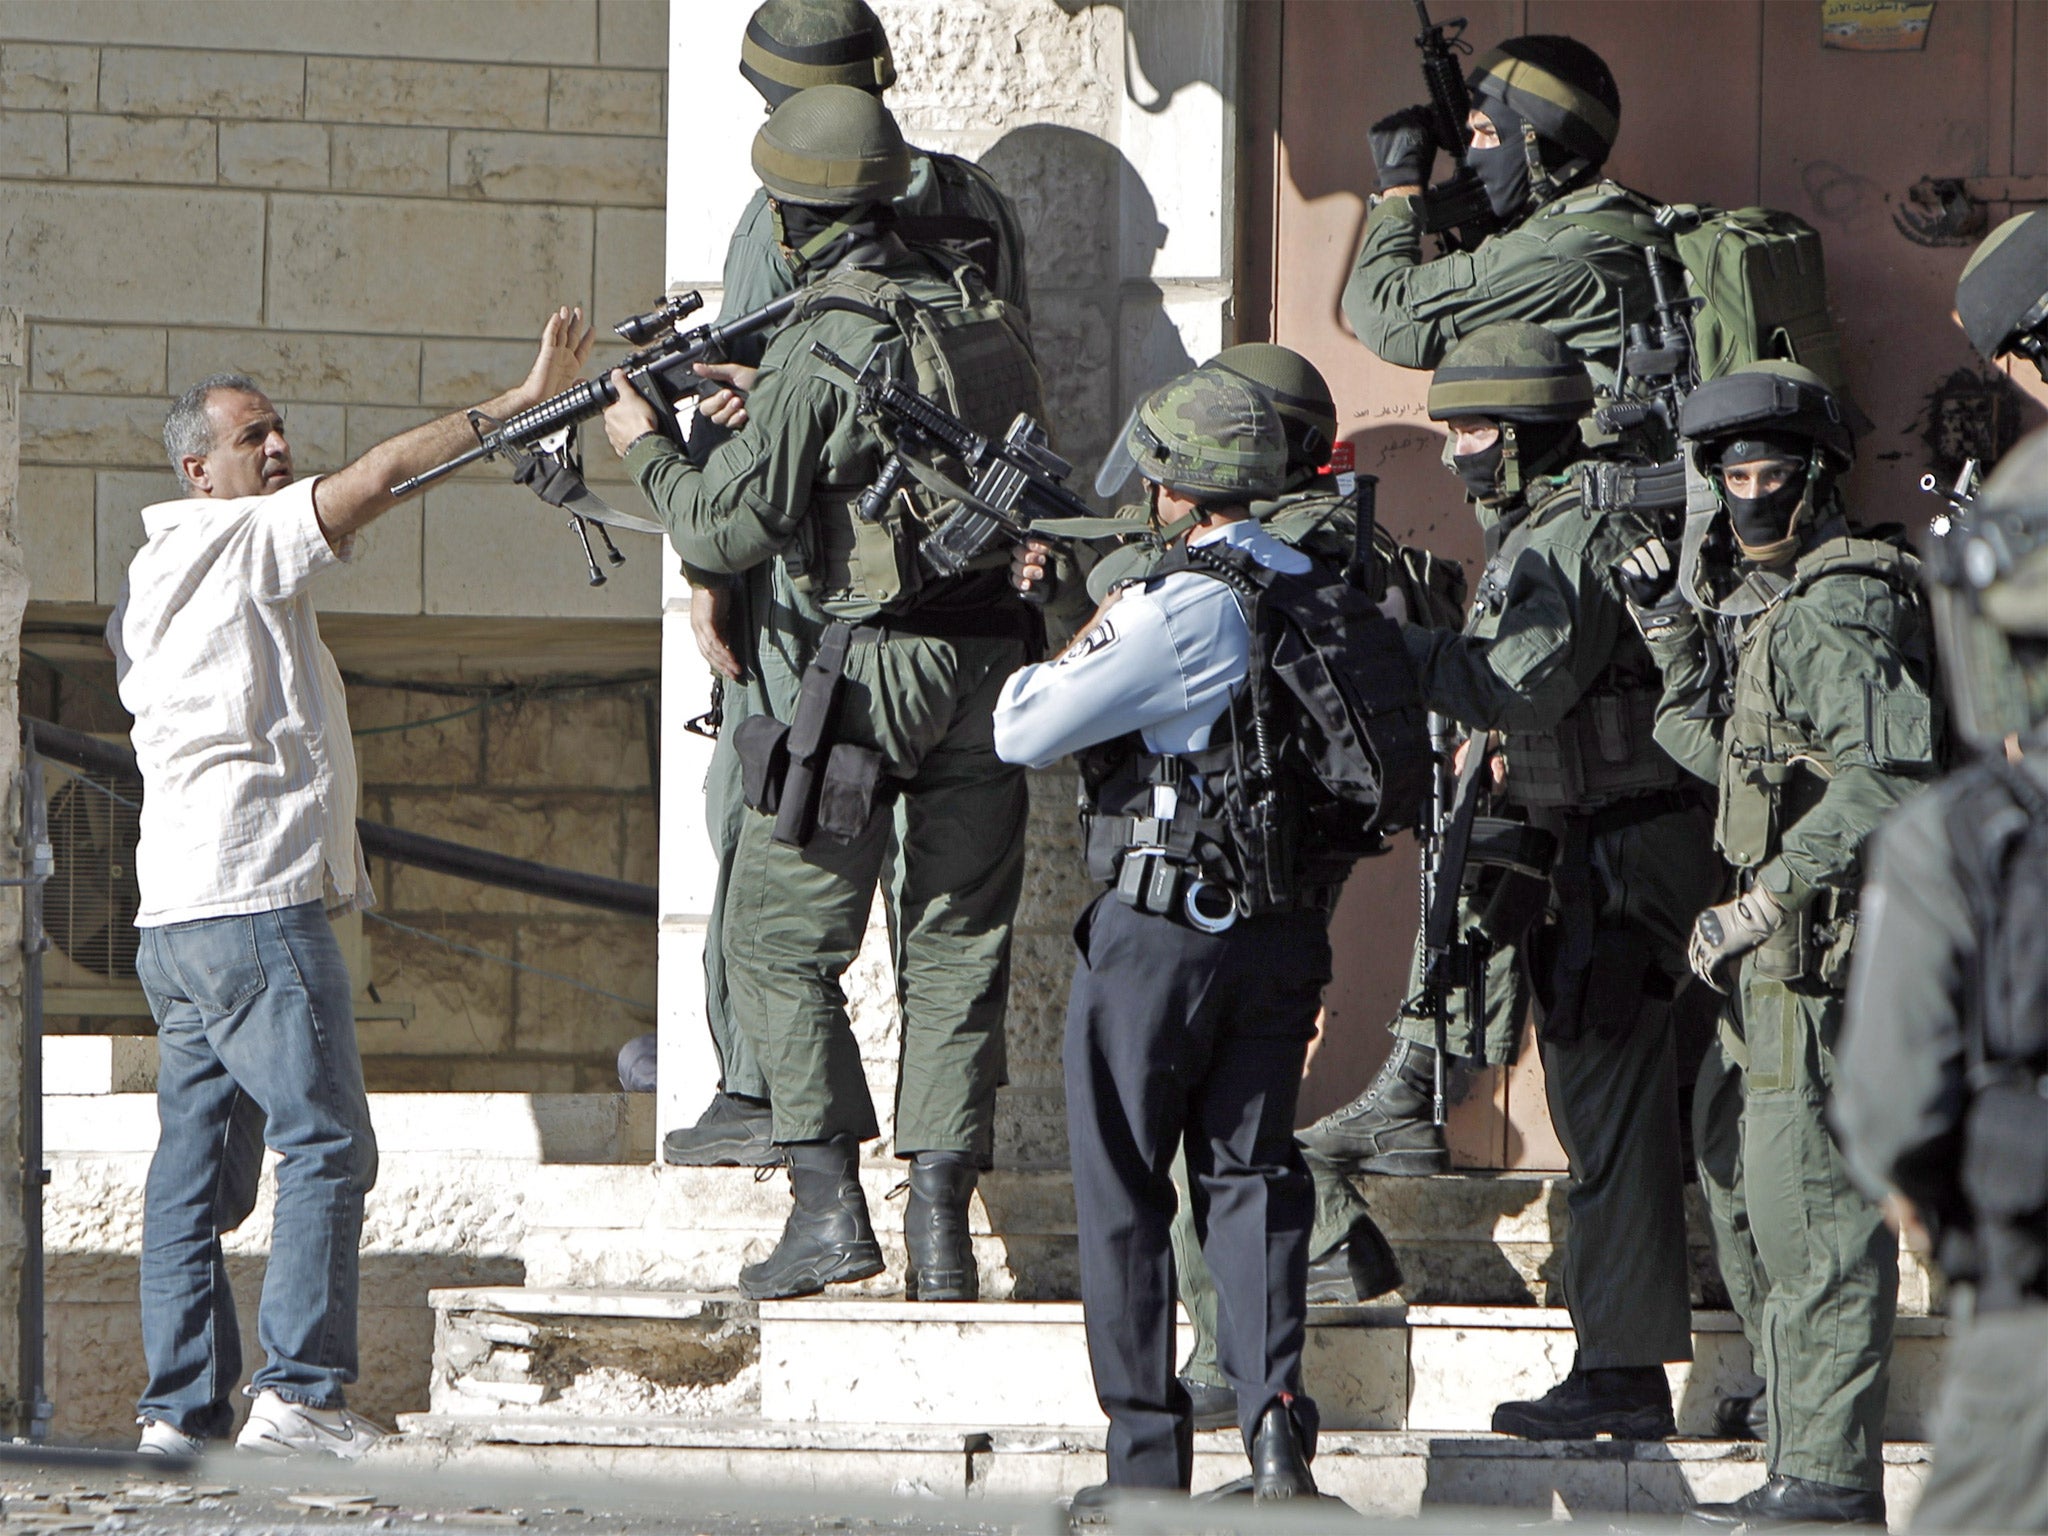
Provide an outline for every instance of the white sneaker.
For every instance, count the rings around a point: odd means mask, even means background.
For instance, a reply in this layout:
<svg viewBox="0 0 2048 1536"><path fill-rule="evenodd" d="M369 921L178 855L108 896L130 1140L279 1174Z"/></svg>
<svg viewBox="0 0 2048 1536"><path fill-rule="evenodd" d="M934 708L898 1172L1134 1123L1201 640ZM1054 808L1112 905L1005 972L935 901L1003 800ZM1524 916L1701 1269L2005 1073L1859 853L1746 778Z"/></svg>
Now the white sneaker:
<svg viewBox="0 0 2048 1536"><path fill-rule="evenodd" d="M236 1450L271 1456L287 1456L314 1451L350 1461L361 1458L385 1433L366 1419L343 1408L315 1408L289 1401L267 1388L257 1398L236 1441Z"/></svg>
<svg viewBox="0 0 2048 1536"><path fill-rule="evenodd" d="M186 1434L167 1421L143 1418L136 1421L143 1426L137 1452L142 1455L188 1458L201 1456L204 1452L204 1440Z"/></svg>

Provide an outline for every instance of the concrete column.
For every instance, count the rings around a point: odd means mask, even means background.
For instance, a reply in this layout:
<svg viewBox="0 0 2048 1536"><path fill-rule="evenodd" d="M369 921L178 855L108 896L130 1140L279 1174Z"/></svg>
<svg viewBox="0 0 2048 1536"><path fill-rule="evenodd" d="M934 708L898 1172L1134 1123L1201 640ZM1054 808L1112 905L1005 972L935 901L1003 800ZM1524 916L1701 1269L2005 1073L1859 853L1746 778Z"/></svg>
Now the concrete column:
<svg viewBox="0 0 2048 1536"><path fill-rule="evenodd" d="M25 358L23 316L18 309L0 308L0 878L21 874L15 834L21 811L13 787L20 764L18 681L21 623L28 595L28 584L18 535L19 428L18 391ZM19 1170L22 1151L22 1018L21 895L17 888L0 893L0 1398L20 1398L19 1337L15 1326L25 1254Z"/></svg>
<svg viewBox="0 0 2048 1536"><path fill-rule="evenodd" d="M718 1063L705 1025L703 947L716 870L706 827L703 785L711 744L683 729L684 722L705 710L712 677L692 638L688 618L689 588L671 551L664 555L662 641L662 782L657 1002L659 1045L658 1135L693 1122L718 1083ZM752 6L723 0L672 0L670 16L670 125L665 272L670 290L697 288L705 295L704 319L718 312L725 244L755 186L747 151L762 115L760 99L737 71L742 34Z"/></svg>

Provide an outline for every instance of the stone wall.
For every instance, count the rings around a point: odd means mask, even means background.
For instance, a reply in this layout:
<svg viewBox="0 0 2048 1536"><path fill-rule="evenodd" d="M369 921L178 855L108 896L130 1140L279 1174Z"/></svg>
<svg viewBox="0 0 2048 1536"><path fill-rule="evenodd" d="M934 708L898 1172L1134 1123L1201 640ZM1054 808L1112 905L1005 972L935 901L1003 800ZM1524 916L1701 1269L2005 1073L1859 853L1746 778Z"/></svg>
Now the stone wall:
<svg viewBox="0 0 2048 1536"><path fill-rule="evenodd" d="M248 371L285 407L302 471L334 468L396 430L495 393L523 374L542 316L557 303L581 303L607 322L646 305L660 285L666 10L657 0L468 0L425 6L382 0L260 7L192 0L174 6L0 3L0 283L31 320L23 404L24 536L37 600L109 604L141 531L135 512L170 486L158 438L166 395L218 368ZM323 594L331 612L642 617L654 613L659 560L638 560L596 591L575 580L557 517L495 471L479 471L390 514L367 538L367 554Z"/></svg>
<svg viewBox="0 0 2048 1536"><path fill-rule="evenodd" d="M1025 228L1034 336L1047 379L1050 425L1084 483L1138 395L1231 340L1239 6L1231 0L1127 0L1121 7L1078 0L874 0L890 34L899 78L888 99L911 143L973 157L989 168L1017 204ZM1066 1156L1058 1045L1071 967L1071 921L1089 893L1079 872L1069 774L1035 775L1026 895L1018 917L1010 1012L1010 1084L999 1100L998 1161L1005 1167L1062 1166ZM672 283L715 291L731 224L753 188L747 146L759 120L759 99L731 67L749 6L708 7L677 0L671 11L672 80L690 79L691 114L673 112L666 271ZM702 1023L701 951L710 884L696 783L702 751L673 728L663 750L674 768L664 785L661 936L662 1126L690 1122L718 1076ZM893 992L879 910L847 987L871 1082L886 1125L898 1047ZM673 577L665 593L663 675L668 719L679 722L702 696L706 674L688 632L686 587Z"/></svg>
<svg viewBox="0 0 2048 1536"><path fill-rule="evenodd" d="M0 308L0 818L0 877L17 877L23 872L15 834L22 810L13 786L20 764L17 693L20 625L28 591L18 530L18 391L23 361L23 323L18 310ZM22 1014L21 893L11 889L0 895L0 1168L22 1167ZM21 1397L19 1334L12 1324L21 1292L24 1245L21 1180L0 1178L0 1397L11 1405L0 1413L14 1433L26 1427L12 1407Z"/></svg>

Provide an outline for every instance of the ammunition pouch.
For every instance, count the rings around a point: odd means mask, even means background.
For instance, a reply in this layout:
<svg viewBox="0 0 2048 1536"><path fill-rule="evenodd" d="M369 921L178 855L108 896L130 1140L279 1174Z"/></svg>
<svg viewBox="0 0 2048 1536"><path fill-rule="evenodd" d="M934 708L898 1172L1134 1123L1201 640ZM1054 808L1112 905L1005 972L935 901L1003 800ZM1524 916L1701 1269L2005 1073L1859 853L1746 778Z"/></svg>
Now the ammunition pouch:
<svg viewBox="0 0 2048 1536"><path fill-rule="evenodd" d="M1557 852L1557 839L1550 831L1525 822L1495 817L1476 817L1473 821L1467 848L1460 895L1466 911L1465 930L1483 940L1489 949L1509 948L1519 943L1546 911L1551 893L1550 871Z"/></svg>
<svg viewBox="0 0 2048 1536"><path fill-rule="evenodd" d="M786 724L766 715L751 716L736 728L734 746L741 763L743 800L752 810L775 817L773 840L786 846L806 847L817 837L848 843L867 829L878 803L888 798L884 755L876 749L831 739L848 650L855 643L874 643L882 638L881 630L838 622L826 626L817 653L804 673L792 721Z"/></svg>
<svg viewBox="0 0 2048 1536"><path fill-rule="evenodd" d="M750 809L773 816L779 810L784 781L788 766L788 724L764 713L748 716L734 730L734 747L741 764L743 801Z"/></svg>
<svg viewBox="0 0 2048 1536"><path fill-rule="evenodd" d="M1683 770L1655 743L1653 732L1661 693L1647 686L1589 693L1551 733L1507 733L1504 748L1509 770L1502 793L1509 803L1532 811L1587 811L1649 792L1677 787L1684 782Z"/></svg>

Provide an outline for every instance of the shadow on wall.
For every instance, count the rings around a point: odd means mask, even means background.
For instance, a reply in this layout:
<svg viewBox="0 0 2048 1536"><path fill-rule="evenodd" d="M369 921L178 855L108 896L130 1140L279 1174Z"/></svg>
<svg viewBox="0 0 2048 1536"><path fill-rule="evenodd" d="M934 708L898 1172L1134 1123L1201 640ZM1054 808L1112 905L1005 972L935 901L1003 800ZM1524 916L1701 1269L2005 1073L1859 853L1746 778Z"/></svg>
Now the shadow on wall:
<svg viewBox="0 0 2048 1536"><path fill-rule="evenodd" d="M1237 85L1228 40L1235 31L1231 6L1211 0L1057 0L1069 16L1100 7L1122 11L1124 22L1123 68L1126 99L1149 113L1164 112L1179 91L1195 84L1208 84L1228 101L1235 101Z"/></svg>
<svg viewBox="0 0 2048 1536"><path fill-rule="evenodd" d="M1168 233L1146 182L1117 146L1085 130L1035 123L1007 133L979 161L1015 203L1026 237L1035 342L1045 370L1045 398L1056 438L1085 486L1137 394L1193 365L1151 272Z"/></svg>

